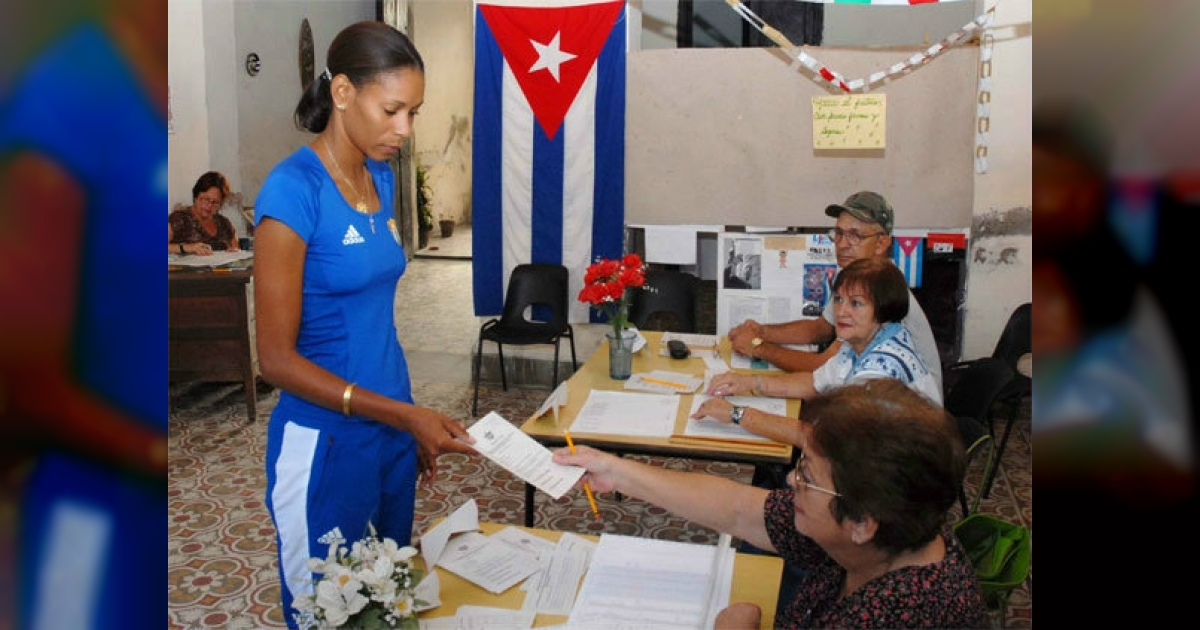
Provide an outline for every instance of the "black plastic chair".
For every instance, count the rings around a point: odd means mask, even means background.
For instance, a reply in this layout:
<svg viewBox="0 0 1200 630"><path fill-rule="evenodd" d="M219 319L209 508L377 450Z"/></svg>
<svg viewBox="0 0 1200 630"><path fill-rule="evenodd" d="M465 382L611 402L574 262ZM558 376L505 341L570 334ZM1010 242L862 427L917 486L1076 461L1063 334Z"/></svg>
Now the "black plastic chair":
<svg viewBox="0 0 1200 630"><path fill-rule="evenodd" d="M686 272L663 270L649 270L646 274L646 282L643 288L633 289L629 314L629 321L640 330L667 331L685 333L695 333L696 276Z"/></svg>
<svg viewBox="0 0 1200 630"><path fill-rule="evenodd" d="M1013 371L1013 378L997 398L1007 407L1004 431L997 447L995 471L999 463L1024 397L1031 396L1031 378L1017 371L1018 361L1025 355L1031 352L1031 314L1032 304L1028 302L1017 307L1010 316L993 352L992 356L1004 361ZM984 493L985 498L990 490L992 479L985 480ZM995 435L992 425L988 429Z"/></svg>
<svg viewBox="0 0 1200 630"><path fill-rule="evenodd" d="M1031 314L1032 304L1028 302L1017 307L1011 314L991 355L985 360L999 360L1010 368L1011 376L1009 381L996 397L996 401L1002 404L1006 409L1004 429L995 447L993 456L994 462L982 485L982 498L988 498L995 474L1001 465L1001 459L1023 399L1031 394L1031 378L1017 371L1017 366L1021 357L1031 352ZM992 416L989 412L986 417L988 431L995 441L997 435ZM986 359L978 359L971 361L963 361L944 368L944 379L946 371Z"/></svg>
<svg viewBox="0 0 1200 630"><path fill-rule="evenodd" d="M473 372L474 392L472 415L477 416L478 395L483 343L489 340L497 344L502 387L507 390L503 351L503 345L527 345L550 344L555 345L552 390L558 383L558 373L560 340L565 336L570 342L573 370L578 368L572 328L568 321L568 269L561 264L529 263L516 266L510 276L501 316L487 321L480 328ZM527 311L532 315L545 320L527 319Z"/></svg>
<svg viewBox="0 0 1200 630"><path fill-rule="evenodd" d="M943 375L944 399L944 409L958 420L959 428L968 452L968 466L984 444L993 442L992 432L984 428L984 423L991 425L991 411L1002 392L1012 379L1013 371L1004 361L993 357L986 357L972 361L957 363L947 368ZM966 503L965 489L960 486L960 500L962 504L964 518L972 512L982 498L986 497L986 491L998 462L998 448L992 448L984 468L983 481L970 509Z"/></svg>

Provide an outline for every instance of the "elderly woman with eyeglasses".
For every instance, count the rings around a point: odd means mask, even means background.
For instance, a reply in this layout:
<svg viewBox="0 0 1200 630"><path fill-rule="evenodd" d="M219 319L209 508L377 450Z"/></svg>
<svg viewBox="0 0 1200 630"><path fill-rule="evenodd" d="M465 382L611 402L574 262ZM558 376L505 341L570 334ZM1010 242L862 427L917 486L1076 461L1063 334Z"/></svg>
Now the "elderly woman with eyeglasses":
<svg viewBox="0 0 1200 630"><path fill-rule="evenodd" d="M220 172L210 171L200 176L192 188L193 204L189 207L174 211L168 216L168 253L180 254L210 255L216 250L238 251L239 247L236 230L228 218L219 213L229 192L229 187L225 177Z"/></svg>
<svg viewBox="0 0 1200 630"><path fill-rule="evenodd" d="M575 455L564 449L554 452L554 462L588 469L583 478L597 492L618 492L647 501L701 525L731 534L807 570L790 602L780 602L772 628L987 628L987 614L973 567L946 521L966 465L954 420L939 407L896 379L878 379L834 389L805 403L805 428L796 423L789 442L803 450L786 488L767 490L718 476L664 469L579 446ZM717 628L760 628L761 609L744 601L725 608L716 619Z"/></svg>
<svg viewBox="0 0 1200 630"><path fill-rule="evenodd" d="M942 403L941 387L915 346L910 332L902 322L909 308L908 289L903 275L889 259L860 259L847 266L838 274L833 291L835 321L838 339L842 342L839 352L814 371L793 372L770 376L728 372L718 375L711 380L706 393L716 397L703 402L692 418L709 417L721 422L739 424L749 431L779 441L785 441L796 419L733 404L721 397L733 395L748 395L806 399L839 386L876 378L896 378L938 405Z"/></svg>

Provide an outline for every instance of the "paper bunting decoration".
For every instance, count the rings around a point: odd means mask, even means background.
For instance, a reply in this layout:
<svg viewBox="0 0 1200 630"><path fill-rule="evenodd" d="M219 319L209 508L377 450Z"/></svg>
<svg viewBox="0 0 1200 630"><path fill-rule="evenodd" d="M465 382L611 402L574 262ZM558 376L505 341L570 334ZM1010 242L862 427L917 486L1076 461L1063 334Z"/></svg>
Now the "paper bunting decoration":
<svg viewBox="0 0 1200 630"><path fill-rule="evenodd" d="M798 0L803 2L829 4L846 4L863 5L886 6L902 6L925 4L947 4L967 0Z"/></svg>
<svg viewBox="0 0 1200 630"><path fill-rule="evenodd" d="M986 12L935 44L903 61L895 64L886 70L874 72L867 77L847 81L839 72L826 66L793 44L779 31L768 24L738 0L725 0L730 7L751 25L786 51L815 75L844 92L865 91L872 85L926 63L952 46L969 41L969 35L981 27L989 25L993 13ZM870 4L920 4L922 0L871 0ZM853 3L866 5L865 1ZM829 0L830 4L838 0Z"/></svg>

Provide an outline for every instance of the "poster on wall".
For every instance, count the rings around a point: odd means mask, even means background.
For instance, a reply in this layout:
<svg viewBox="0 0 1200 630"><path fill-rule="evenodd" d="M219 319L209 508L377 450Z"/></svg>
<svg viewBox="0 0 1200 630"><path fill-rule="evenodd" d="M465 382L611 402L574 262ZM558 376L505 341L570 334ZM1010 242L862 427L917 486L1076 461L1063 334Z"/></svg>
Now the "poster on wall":
<svg viewBox="0 0 1200 630"><path fill-rule="evenodd" d="M733 327L749 319L768 324L818 317L832 294L832 284L837 268L833 243L829 236L822 234L806 234L766 235L724 232L718 235L719 258L717 304L717 334L723 336Z"/></svg>

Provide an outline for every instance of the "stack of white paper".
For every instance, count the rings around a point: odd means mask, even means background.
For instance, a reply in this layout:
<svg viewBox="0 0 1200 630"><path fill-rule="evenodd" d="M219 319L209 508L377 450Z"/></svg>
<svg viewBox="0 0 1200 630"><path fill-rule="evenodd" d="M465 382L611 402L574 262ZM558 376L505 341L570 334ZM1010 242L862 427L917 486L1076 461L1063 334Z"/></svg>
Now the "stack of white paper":
<svg viewBox="0 0 1200 630"><path fill-rule="evenodd" d="M692 417L702 404L713 397L707 395L699 394L694 397L684 434L688 436L721 439L754 440L772 443L772 440L750 432L742 426L718 421L707 416L697 419ZM767 413L778 415L786 415L786 400L781 398L742 396L731 396L724 398L733 405L751 407Z"/></svg>
<svg viewBox="0 0 1200 630"><path fill-rule="evenodd" d="M668 438L673 433L679 406L679 395L669 395L634 393L619 391L593 390L570 427L571 434L594 433Z"/></svg>
<svg viewBox="0 0 1200 630"><path fill-rule="evenodd" d="M627 627L704 628L710 623L714 613L728 606L731 585L734 551L728 548L728 537L722 537L723 545L713 546L605 534L601 537L568 623L574 627L599 628Z"/></svg>

